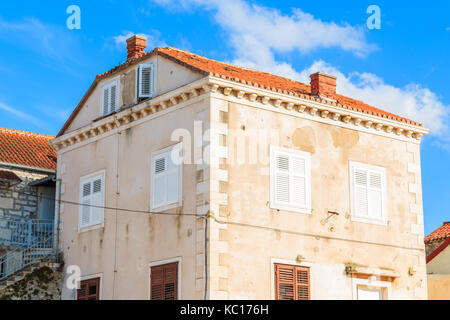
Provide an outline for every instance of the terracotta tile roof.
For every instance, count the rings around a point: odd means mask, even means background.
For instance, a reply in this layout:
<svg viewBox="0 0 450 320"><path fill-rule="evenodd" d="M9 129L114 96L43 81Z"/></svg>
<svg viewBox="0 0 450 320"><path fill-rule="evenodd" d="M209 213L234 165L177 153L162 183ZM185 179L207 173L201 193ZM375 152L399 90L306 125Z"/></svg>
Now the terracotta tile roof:
<svg viewBox="0 0 450 320"><path fill-rule="evenodd" d="M278 92L289 93L300 95L305 98L311 97L311 89L309 85L286 78L268 73L236 66L213 60L182 50L170 47L165 48L158 48L157 50L189 65L209 73L215 76L225 78L234 81L244 83ZM366 104L361 101L338 94L336 101L345 108L400 121L416 125L421 125L411 120L393 114Z"/></svg>
<svg viewBox="0 0 450 320"><path fill-rule="evenodd" d="M432 233L425 237L424 241L426 242L424 243L440 240L444 240L448 238L450 238L450 221L446 222L444 222L443 225L438 228L432 232Z"/></svg>
<svg viewBox="0 0 450 320"><path fill-rule="evenodd" d="M17 181L21 181L21 179L13 172L5 170L0 170L0 180Z"/></svg>
<svg viewBox="0 0 450 320"><path fill-rule="evenodd" d="M12 129L0 128L0 162L15 164L32 167L47 169L56 170L56 150L49 144L49 140L53 139L54 136L39 134Z"/></svg>
<svg viewBox="0 0 450 320"><path fill-rule="evenodd" d="M98 74L91 86L80 102L59 133L58 136L62 135L78 112L82 105L93 90L99 81L112 75L153 55L159 55L164 57L197 72L207 75L211 75L261 88L292 95L299 96L306 99L317 100L318 98L311 94L311 90L310 85L272 74L221 62L206 58L190 52L171 47L157 48L137 58L132 58L102 74ZM336 94L337 105L344 108L390 119L418 126L423 126L419 123L408 119L388 112L369 105L361 101L352 98Z"/></svg>

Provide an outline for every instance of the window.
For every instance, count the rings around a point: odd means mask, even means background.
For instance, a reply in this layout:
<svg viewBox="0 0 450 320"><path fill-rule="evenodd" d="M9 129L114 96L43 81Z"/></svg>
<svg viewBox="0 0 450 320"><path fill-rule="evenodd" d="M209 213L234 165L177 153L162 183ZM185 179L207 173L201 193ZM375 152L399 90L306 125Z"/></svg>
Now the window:
<svg viewBox="0 0 450 320"><path fill-rule="evenodd" d="M382 288L378 287L374 287L364 286L358 285L357 290L357 299L360 300L382 300L383 298L382 292Z"/></svg>
<svg viewBox="0 0 450 320"><path fill-rule="evenodd" d="M281 264L275 264L275 300L310 300L310 271L308 267L304 267L291 265Z"/></svg>
<svg viewBox="0 0 450 320"><path fill-rule="evenodd" d="M80 289L77 289L77 300L99 300L100 280L100 278L93 278L88 280L80 281Z"/></svg>
<svg viewBox="0 0 450 320"><path fill-rule="evenodd" d="M154 84L153 77L153 64L142 64L140 65L139 66L139 70L138 77L139 75L138 84L138 96L139 98L143 98L152 97L153 95L153 82Z"/></svg>
<svg viewBox="0 0 450 320"><path fill-rule="evenodd" d="M181 204L181 196L182 160L181 156L182 150L182 145L180 142L179 144L156 152L152 157L152 191L151 208L158 208L173 205Z"/></svg>
<svg viewBox="0 0 450 320"><path fill-rule="evenodd" d="M94 174L84 177L80 179L80 204L81 202L80 210L79 223L80 229L83 228L96 225L103 223L103 219L104 209L102 208L104 205L104 170L103 172Z"/></svg>
<svg viewBox="0 0 450 320"><path fill-rule="evenodd" d="M118 82L119 81L115 80L103 86L102 105L102 113L103 115L107 115L114 112L118 110L119 106Z"/></svg>
<svg viewBox="0 0 450 320"><path fill-rule="evenodd" d="M271 146L270 168L271 174L270 180L271 190L271 207L277 209L291 210L304 213L311 213L311 194L310 171L310 154L305 152L282 148Z"/></svg>
<svg viewBox="0 0 450 320"><path fill-rule="evenodd" d="M350 162L351 197L352 211L352 220L356 221L377 223L382 224L386 224L387 220L386 207L386 186L385 169L380 167L372 166L355 162Z"/></svg>
<svg viewBox="0 0 450 320"><path fill-rule="evenodd" d="M174 262L172 263L154 266L150 267L150 300L177 300L178 296L178 266L179 262Z"/></svg>
<svg viewBox="0 0 450 320"><path fill-rule="evenodd" d="M353 296L353 300L386 300L390 299L391 295L391 284L390 282L374 280L373 276L367 279L359 278L352 278Z"/></svg>

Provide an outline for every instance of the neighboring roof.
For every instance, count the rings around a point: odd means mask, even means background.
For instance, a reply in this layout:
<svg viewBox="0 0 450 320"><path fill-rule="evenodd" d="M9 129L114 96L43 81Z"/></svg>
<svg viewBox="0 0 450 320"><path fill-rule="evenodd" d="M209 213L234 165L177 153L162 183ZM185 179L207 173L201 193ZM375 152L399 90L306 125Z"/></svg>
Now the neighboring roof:
<svg viewBox="0 0 450 320"><path fill-rule="evenodd" d="M28 184L30 186L35 186L33 187L41 186L45 187L46 186L55 186L56 184L55 176L54 175L50 175L41 179L33 181Z"/></svg>
<svg viewBox="0 0 450 320"><path fill-rule="evenodd" d="M0 170L0 180L7 181L21 181L21 179L13 172L5 170Z"/></svg>
<svg viewBox="0 0 450 320"><path fill-rule="evenodd" d="M432 233L425 237L424 242L426 243L439 240L444 240L448 238L450 238L450 221L446 221L448 222L444 222L443 225L438 228L432 232Z"/></svg>
<svg viewBox="0 0 450 320"><path fill-rule="evenodd" d="M211 75L269 90L297 95L303 98L312 98L311 89L309 85L283 77L264 72L236 66L206 58L190 52L171 47L157 48L149 52L138 58L132 58L104 73L97 75L94 81L58 134L58 136L62 135L72 121L99 81L141 61L153 55L159 55L195 71L205 75ZM416 122L368 105L361 101L337 94L336 98L338 105L344 108L378 116L419 126L423 126Z"/></svg>
<svg viewBox="0 0 450 320"><path fill-rule="evenodd" d="M56 159L57 157L55 149L49 144L49 140L53 139L54 136L39 134L12 129L0 128L0 161L5 163L37 168L53 170L56 170Z"/></svg>
<svg viewBox="0 0 450 320"><path fill-rule="evenodd" d="M441 252L450 245L450 237L445 241L431 253L426 257L426 263L430 262L433 258L434 258Z"/></svg>

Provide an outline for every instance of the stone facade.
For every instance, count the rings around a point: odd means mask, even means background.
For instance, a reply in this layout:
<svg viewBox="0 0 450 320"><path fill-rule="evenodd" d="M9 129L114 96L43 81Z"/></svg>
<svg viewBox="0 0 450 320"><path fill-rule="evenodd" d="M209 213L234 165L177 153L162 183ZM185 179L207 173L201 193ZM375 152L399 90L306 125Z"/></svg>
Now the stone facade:
<svg viewBox="0 0 450 320"><path fill-rule="evenodd" d="M38 209L38 199L37 188L29 186L30 182L40 179L46 176L46 175L39 174L16 170L10 170L23 180L20 182L15 182L11 183L0 181L0 217L5 217L36 218Z"/></svg>

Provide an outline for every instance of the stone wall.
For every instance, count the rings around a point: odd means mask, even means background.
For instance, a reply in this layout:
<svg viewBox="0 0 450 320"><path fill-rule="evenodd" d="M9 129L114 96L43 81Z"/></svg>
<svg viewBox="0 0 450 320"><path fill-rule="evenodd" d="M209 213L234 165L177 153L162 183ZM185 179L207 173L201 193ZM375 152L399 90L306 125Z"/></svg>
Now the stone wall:
<svg viewBox="0 0 450 320"><path fill-rule="evenodd" d="M10 170L23 180L18 183L15 182L11 183L0 181L0 217L13 217L36 218L38 209L38 205L37 188L27 185L32 181L40 179L47 175L38 174L17 170Z"/></svg>
<svg viewBox="0 0 450 320"><path fill-rule="evenodd" d="M62 270L53 268L44 265L34 270L29 274L26 275L24 279L19 281L12 285L0 291L0 300L61 300Z"/></svg>

